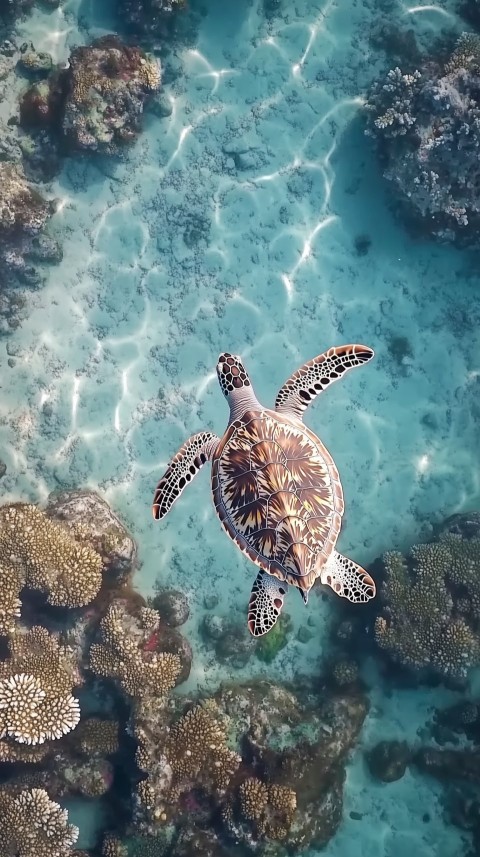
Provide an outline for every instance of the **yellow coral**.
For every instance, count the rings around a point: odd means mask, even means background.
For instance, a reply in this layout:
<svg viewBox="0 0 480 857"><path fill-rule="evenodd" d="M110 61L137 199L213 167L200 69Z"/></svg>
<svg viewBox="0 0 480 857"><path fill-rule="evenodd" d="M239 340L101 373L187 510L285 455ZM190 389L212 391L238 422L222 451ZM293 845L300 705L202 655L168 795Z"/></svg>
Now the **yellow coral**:
<svg viewBox="0 0 480 857"><path fill-rule="evenodd" d="M46 595L48 603L56 606L75 607L84 606L93 600L99 591L102 581L102 560L98 553L89 546L77 544L66 528L48 519L44 513L33 505L19 504L0 508L0 561L16 566L20 571L28 587L38 590Z"/></svg>
<svg viewBox="0 0 480 857"><path fill-rule="evenodd" d="M174 686L180 672L181 664L178 655L145 651L144 647L151 629L142 628L141 620L134 617L120 604L111 604L100 625L102 643L91 645L90 654L90 667L93 672L103 677L109 677L117 680L125 693L135 698L147 695L163 696ZM148 610L150 623L154 611Z"/></svg>
<svg viewBox="0 0 480 857"><path fill-rule="evenodd" d="M161 81L161 69L158 61L154 58L147 55L147 57L140 59L140 79L147 90L151 91L155 91L159 89Z"/></svg>

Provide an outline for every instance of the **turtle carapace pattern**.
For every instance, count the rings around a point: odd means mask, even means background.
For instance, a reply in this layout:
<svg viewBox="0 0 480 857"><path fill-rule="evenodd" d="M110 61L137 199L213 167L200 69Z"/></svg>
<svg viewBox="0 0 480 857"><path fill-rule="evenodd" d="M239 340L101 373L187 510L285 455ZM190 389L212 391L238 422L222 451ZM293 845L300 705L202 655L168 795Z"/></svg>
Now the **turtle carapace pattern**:
<svg viewBox="0 0 480 857"><path fill-rule="evenodd" d="M338 595L356 603L366 602L375 596L375 582L365 570L335 550L344 511L343 492L338 471L332 457L322 442L303 422L304 411L316 396L351 369L371 360L375 353L367 346L351 344L332 348L303 365L289 378L278 392L274 409L265 408L256 398L249 376L240 357L226 353L220 355L217 365L219 383L230 407L230 418L222 439L208 430L191 436L174 456L156 488L153 505L153 517L158 520L166 515L188 484L207 461L212 461L212 487L214 506L224 529L237 546L259 569L252 588L248 610L248 627L253 636L262 636L274 626L280 616L288 585L298 588L306 604L311 587L318 578Z"/></svg>

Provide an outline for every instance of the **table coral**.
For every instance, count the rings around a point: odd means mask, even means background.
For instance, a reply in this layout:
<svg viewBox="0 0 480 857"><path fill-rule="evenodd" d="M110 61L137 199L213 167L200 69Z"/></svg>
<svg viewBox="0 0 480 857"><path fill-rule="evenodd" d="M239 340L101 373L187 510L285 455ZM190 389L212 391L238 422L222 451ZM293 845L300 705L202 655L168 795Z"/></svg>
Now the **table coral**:
<svg viewBox="0 0 480 857"><path fill-rule="evenodd" d="M102 559L91 546L78 544L64 527L49 520L42 511L32 505L19 504L0 507L0 561L16 565L23 575L26 586L44 593L49 604L66 607L78 607L86 605L96 597L102 582Z"/></svg>
<svg viewBox="0 0 480 857"><path fill-rule="evenodd" d="M385 79L374 84L367 98L367 134L375 138L382 161L386 166L384 173L394 189L400 210L418 233L428 234L442 241L453 241L463 245L477 241L480 222L480 170L478 156L480 141L480 100L479 95L480 73L480 38L464 32L457 41L454 51L446 64L429 60L411 74L405 74L398 68L390 70Z"/></svg>
<svg viewBox="0 0 480 857"><path fill-rule="evenodd" d="M22 791L17 795L9 795L4 793L0 795L0 852L3 857L67 857L72 854L71 847L76 841L79 833L78 828L68 823L68 813L49 798L44 790L34 788Z"/></svg>
<svg viewBox="0 0 480 857"><path fill-rule="evenodd" d="M100 623L100 634L101 642L92 644L90 651L90 668L97 675L114 679L118 682L124 692L133 698L151 695L162 696L175 686L181 667L180 658L175 654L152 651L148 646L152 631L152 621L159 622L159 615L150 608L143 608L138 616L131 615L121 601L111 605ZM145 616L147 627L142 624L142 615L146 611Z"/></svg>
<svg viewBox="0 0 480 857"><path fill-rule="evenodd" d="M416 669L429 669L443 677L464 678L471 667L480 663L480 639L474 628L479 617L480 589L478 574L480 567L480 541L475 539L468 541L454 535L447 534L439 541L413 547L408 558L395 551L385 553L383 560L386 577L381 589L380 600L383 604L382 614L375 620L375 638L379 646L403 665Z"/></svg>
<svg viewBox="0 0 480 857"><path fill-rule="evenodd" d="M4 561L0 561L0 636L9 636L14 630L17 621L21 614L21 601L19 597L21 590L24 585L24 577L20 568L14 565Z"/></svg>

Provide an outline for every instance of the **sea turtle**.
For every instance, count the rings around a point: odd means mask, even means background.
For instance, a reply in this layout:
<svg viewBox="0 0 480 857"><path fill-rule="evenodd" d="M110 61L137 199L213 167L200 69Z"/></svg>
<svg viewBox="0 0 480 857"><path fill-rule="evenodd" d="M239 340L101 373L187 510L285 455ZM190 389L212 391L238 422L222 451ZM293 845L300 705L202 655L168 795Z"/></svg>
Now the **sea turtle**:
<svg viewBox="0 0 480 857"><path fill-rule="evenodd" d="M188 484L208 460L212 462L212 487L215 510L226 532L235 543L260 569L252 588L248 611L248 627L253 636L262 636L274 626L282 609L287 583L298 588L306 604L312 586L318 577L338 595L356 603L367 601L375 596L375 583L365 570L335 550L344 510L343 491L334 461L322 442L303 422L303 412L315 397L349 370L372 359L374 352L367 346L352 344L332 348L300 367L278 391L274 410L263 407L255 395L247 372L239 356L221 353L216 367L219 383L230 407L230 419L222 439L208 430L192 435L174 456L156 488L152 510L157 521L165 516Z"/></svg>

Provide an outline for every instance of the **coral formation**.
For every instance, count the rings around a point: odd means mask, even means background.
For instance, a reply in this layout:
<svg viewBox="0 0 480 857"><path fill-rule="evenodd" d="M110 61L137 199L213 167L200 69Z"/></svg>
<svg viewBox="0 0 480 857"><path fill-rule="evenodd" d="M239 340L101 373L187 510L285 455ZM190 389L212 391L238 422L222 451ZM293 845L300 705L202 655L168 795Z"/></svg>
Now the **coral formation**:
<svg viewBox="0 0 480 857"><path fill-rule="evenodd" d="M175 12L183 8L186 4L186 0L118 0L118 12L119 18L133 33L155 39L169 34Z"/></svg>
<svg viewBox="0 0 480 857"><path fill-rule="evenodd" d="M55 243L42 232L56 208L56 204L45 199L27 181L20 164L0 160L0 184L2 188L0 203L0 277L5 285L15 286L19 284L37 288L43 282L40 273L32 266L31 261L55 261L47 257L43 260L39 258L38 243L41 238ZM11 301L8 301L5 314L8 323ZM13 314L14 325L16 314Z"/></svg>
<svg viewBox="0 0 480 857"><path fill-rule="evenodd" d="M466 540L457 535L446 533L436 542L413 546L409 558L396 551L386 553L383 558L386 578L381 588L380 600L383 604L382 613L375 620L375 638L379 646L403 665L416 669L432 670L442 677L463 678L471 667L480 662L480 640L476 628L480 614L480 586L478 582L480 565L480 539Z"/></svg>
<svg viewBox="0 0 480 857"><path fill-rule="evenodd" d="M245 819L252 824L256 838L265 836L275 840L282 840L286 838L292 823L297 804L296 792L286 786L271 784L267 785L254 777L250 777L241 784L238 791L241 812Z"/></svg>
<svg viewBox="0 0 480 857"><path fill-rule="evenodd" d="M68 823L68 812L51 800L45 790L33 788L21 791L17 794L0 793L0 853L6 857L67 857L72 853L70 848L78 838L78 828Z"/></svg>
<svg viewBox="0 0 480 857"><path fill-rule="evenodd" d="M174 686L180 673L181 663L178 655L155 651L155 647L149 647L149 641L155 633L159 622L159 615L150 608L141 608L139 617L131 615L122 602L114 602L109 607L100 624L101 642L92 644L90 651L90 668L96 675L116 680L124 692L133 698L151 695L163 696Z"/></svg>
<svg viewBox="0 0 480 857"><path fill-rule="evenodd" d="M55 606L80 607L92 601L99 591L102 581L102 558L90 545L80 545L72 537L66 528L48 519L44 513L33 505L18 504L0 507L0 559L7 569L14 565L22 576L24 585L45 594L48 603Z"/></svg>
<svg viewBox="0 0 480 857"><path fill-rule="evenodd" d="M480 143L479 56L479 37L469 33L462 33L448 62L443 65L431 61L425 62L411 74L404 74L398 67L389 71L385 80L375 84L368 96L366 105L368 119L367 134L375 138L382 161L385 165L384 174L394 188L400 210L418 233L430 235L442 241L454 241L463 245L476 242L480 220L479 169L477 153Z"/></svg>
<svg viewBox="0 0 480 857"><path fill-rule="evenodd" d="M102 559L104 567L108 570L110 580L112 574L118 579L123 580L134 571L137 561L137 550L135 540L109 506L96 492L84 490L54 492L48 496L45 512L47 516L68 528L75 540L87 546L93 546Z"/></svg>
<svg viewBox="0 0 480 857"><path fill-rule="evenodd" d="M18 631L9 641L9 657L0 663L0 739L8 738L12 742L34 745L58 738L75 728L80 718L79 702L72 696L71 691L75 680L72 665L56 641L44 627L36 626L24 633Z"/></svg>

